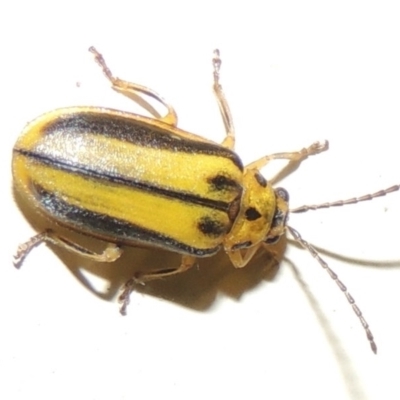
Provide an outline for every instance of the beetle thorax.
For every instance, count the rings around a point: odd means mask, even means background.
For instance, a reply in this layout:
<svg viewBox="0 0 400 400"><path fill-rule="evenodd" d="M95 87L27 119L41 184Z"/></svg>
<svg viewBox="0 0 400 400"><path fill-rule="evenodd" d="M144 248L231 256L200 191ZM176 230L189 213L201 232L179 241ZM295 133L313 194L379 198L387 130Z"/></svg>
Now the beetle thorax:
<svg viewBox="0 0 400 400"><path fill-rule="evenodd" d="M243 181L243 192L239 212L231 230L226 236L224 243L224 247L226 251L233 251L252 247L267 239L273 223L276 212L277 204L277 200L275 192L273 188L257 170L249 170L244 172Z"/></svg>

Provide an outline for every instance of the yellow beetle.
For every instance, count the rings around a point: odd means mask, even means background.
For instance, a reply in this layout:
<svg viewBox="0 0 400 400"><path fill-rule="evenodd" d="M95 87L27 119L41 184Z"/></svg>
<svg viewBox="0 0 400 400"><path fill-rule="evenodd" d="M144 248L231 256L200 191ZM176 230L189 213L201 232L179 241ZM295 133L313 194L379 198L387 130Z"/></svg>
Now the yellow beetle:
<svg viewBox="0 0 400 400"><path fill-rule="evenodd" d="M289 229L295 239L315 255L315 251L294 229L287 226L288 194L283 188L273 188L259 172L270 160L281 159L297 162L328 149L328 143L315 143L301 151L268 155L244 167L239 157L234 151L235 137L230 110L219 82L220 58L217 49L213 57L214 79L214 90L226 128L226 136L221 145L177 128L177 116L175 110L159 95L151 89L114 77L99 52L91 46L91 50L115 90L128 96L151 96L168 109L164 118L152 111L154 118L98 107L75 107L56 110L45 114L28 124L14 146L12 165L15 189L45 216L68 228L103 240L109 243L104 251L98 254L49 230L38 234L19 247L15 260L17 267L32 248L42 242L49 242L96 261L113 263L122 253L122 246L146 245L166 249L183 255L181 264L175 269L138 273L128 282L120 298L122 302L121 312L125 314L133 284L183 272L194 265L196 258L211 256L223 248L236 268L243 268L261 247L274 243ZM359 317L366 331L372 347L377 348L360 312ZM397 186L371 196L376 197L399 189ZM310 208L303 207L292 211L300 212ZM342 286L337 277L331 276ZM351 296L344 290L350 302ZM323 267L324 262L316 255ZM356 201L368 200L359 197ZM141 97L141 102L148 103Z"/></svg>

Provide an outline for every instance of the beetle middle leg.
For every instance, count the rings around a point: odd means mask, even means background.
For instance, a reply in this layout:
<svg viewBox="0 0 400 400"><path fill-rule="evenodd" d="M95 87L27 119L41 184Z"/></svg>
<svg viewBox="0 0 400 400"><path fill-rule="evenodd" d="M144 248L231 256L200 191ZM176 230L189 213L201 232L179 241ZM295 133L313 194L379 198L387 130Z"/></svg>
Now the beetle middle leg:
<svg viewBox="0 0 400 400"><path fill-rule="evenodd" d="M95 55L95 59L102 69L106 77L111 83L113 89L133 100L157 119L176 127L177 125L177 115L173 107L155 91L147 87L134 83L126 81L114 76L105 61L103 56L92 46L88 50ZM141 94L151 97L163 105L167 109L167 113L165 116L161 116L157 111Z"/></svg>
<svg viewBox="0 0 400 400"><path fill-rule="evenodd" d="M126 315L126 311L130 301L130 295L134 289L135 285L143 285L147 282L153 280L171 276L182 273L193 267L196 261L196 257L184 255L182 257L180 266L178 268L170 269L164 269L158 270L148 273L137 272L134 276L125 283L122 293L119 297L119 301L122 305L121 306L120 311L122 315Z"/></svg>

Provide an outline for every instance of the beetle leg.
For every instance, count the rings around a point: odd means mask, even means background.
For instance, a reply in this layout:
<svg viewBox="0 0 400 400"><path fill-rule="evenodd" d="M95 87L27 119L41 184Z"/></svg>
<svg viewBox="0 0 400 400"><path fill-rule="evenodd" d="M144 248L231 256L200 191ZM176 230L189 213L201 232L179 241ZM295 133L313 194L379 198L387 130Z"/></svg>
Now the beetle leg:
<svg viewBox="0 0 400 400"><path fill-rule="evenodd" d="M114 76L105 61L101 53L100 53L92 46L88 50L94 54L96 62L99 64L108 80L111 82L113 89L133 100L157 119L175 127L177 126L177 115L173 107L169 104L158 93L151 89L141 85L122 80ZM163 105L167 109L167 113L165 116L161 116L158 112L141 94L151 97Z"/></svg>
<svg viewBox="0 0 400 400"><path fill-rule="evenodd" d="M102 253L96 253L73 242L67 239L57 235L52 230L47 230L34 236L29 240L18 247L17 252L14 257L14 265L19 268L24 259L33 248L44 242L53 244L63 248L71 252L98 262L113 262L121 256L122 250L115 244L109 243Z"/></svg>
<svg viewBox="0 0 400 400"><path fill-rule="evenodd" d="M256 252L257 252L261 245L262 244L258 244L258 245L252 247L244 250L240 250L232 251L227 253L231 261L235 268L242 268L246 266L254 256ZM244 251L244 254L242 254L242 251Z"/></svg>
<svg viewBox="0 0 400 400"><path fill-rule="evenodd" d="M214 81L213 88L223 120L226 131L226 136L221 145L229 149L233 150L235 146L235 134L232 117L228 103L224 94L222 88L221 84L219 82L221 61L220 56L219 50L217 48L214 52L214 56L212 60Z"/></svg>
<svg viewBox="0 0 400 400"><path fill-rule="evenodd" d="M148 273L144 273L138 272L129 280L125 284L121 294L119 297L119 301L122 305L121 306L120 311L122 315L126 315L126 309L129 304L130 300L130 295L134 289L135 285L143 285L147 282L152 280L166 277L185 272L189 269L194 265L196 261L196 257L184 255L181 260L181 263L179 267L174 269L166 269L155 271Z"/></svg>
<svg viewBox="0 0 400 400"><path fill-rule="evenodd" d="M310 156L315 155L328 150L329 144L327 140L323 142L316 142L307 148L303 148L302 150L295 152L291 152L277 153L270 155L265 156L247 165L245 169L250 169L259 170L268 164L271 160L284 159L288 160L291 162L301 162Z"/></svg>
<svg viewBox="0 0 400 400"><path fill-rule="evenodd" d="M196 257L186 255L182 255L181 263L179 267L174 269L166 269L150 272L152 273L137 273L135 277L137 283L143 284L148 281L152 280L166 277L185 272L189 269L194 265L196 261Z"/></svg>

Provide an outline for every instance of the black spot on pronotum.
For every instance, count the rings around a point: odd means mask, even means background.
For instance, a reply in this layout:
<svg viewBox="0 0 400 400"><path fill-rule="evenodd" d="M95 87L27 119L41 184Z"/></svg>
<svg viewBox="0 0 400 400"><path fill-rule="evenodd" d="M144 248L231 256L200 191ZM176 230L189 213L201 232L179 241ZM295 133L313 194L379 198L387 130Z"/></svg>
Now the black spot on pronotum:
<svg viewBox="0 0 400 400"><path fill-rule="evenodd" d="M249 207L245 212L246 219L249 221L253 221L258 219L262 216L261 215L257 209L253 207Z"/></svg>
<svg viewBox="0 0 400 400"><path fill-rule="evenodd" d="M217 175L215 176L209 177L207 180L211 186L212 190L219 191L230 191L233 189L237 189L239 188L239 184L235 180L223 175Z"/></svg>
<svg viewBox="0 0 400 400"><path fill-rule="evenodd" d="M208 236L214 237L218 237L223 235L227 232L227 227L219 221L213 219L209 217L203 217L198 223L198 229L204 234Z"/></svg>
<svg viewBox="0 0 400 400"><path fill-rule="evenodd" d="M265 187L267 186L267 180L257 171L254 175L254 176L256 180L260 186Z"/></svg>
<svg viewBox="0 0 400 400"><path fill-rule="evenodd" d="M251 241L248 241L244 242L238 243L232 246L232 250L238 250L248 248L252 245L252 243Z"/></svg>

